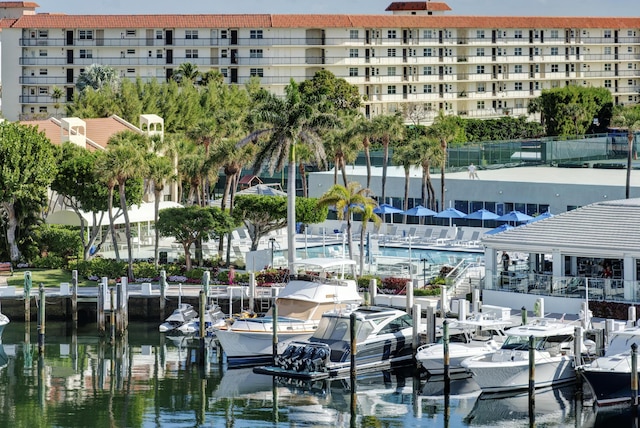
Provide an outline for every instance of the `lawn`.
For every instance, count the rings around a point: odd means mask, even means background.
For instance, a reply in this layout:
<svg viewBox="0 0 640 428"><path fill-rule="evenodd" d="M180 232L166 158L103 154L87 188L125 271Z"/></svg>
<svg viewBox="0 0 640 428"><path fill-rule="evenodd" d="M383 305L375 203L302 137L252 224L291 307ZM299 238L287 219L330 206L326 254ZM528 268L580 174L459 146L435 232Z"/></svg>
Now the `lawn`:
<svg viewBox="0 0 640 428"><path fill-rule="evenodd" d="M32 287L37 288L41 282L46 287L59 287L60 283L71 283L71 272L60 269L15 269L13 276L7 277L7 282L9 286L13 286L20 287L24 286L24 272L31 271L32 275ZM83 278L79 278L78 283L79 287L86 286L95 286L97 282L86 280Z"/></svg>

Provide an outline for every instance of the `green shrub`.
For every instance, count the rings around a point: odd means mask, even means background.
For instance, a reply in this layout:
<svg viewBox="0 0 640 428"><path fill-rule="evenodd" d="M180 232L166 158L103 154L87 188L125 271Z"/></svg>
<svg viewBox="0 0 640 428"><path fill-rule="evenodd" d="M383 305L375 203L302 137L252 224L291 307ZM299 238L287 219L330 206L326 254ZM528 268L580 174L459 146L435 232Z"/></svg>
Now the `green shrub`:
<svg viewBox="0 0 640 428"><path fill-rule="evenodd" d="M190 270L185 272L184 275L188 278L186 279L198 280L202 280L205 269L201 268L194 268Z"/></svg>
<svg viewBox="0 0 640 428"><path fill-rule="evenodd" d="M80 276L87 278L98 279L104 277L112 279L118 278L127 275L127 263L122 261L118 262L114 260L97 257L89 261L81 261L70 263L70 269L77 269Z"/></svg>
<svg viewBox="0 0 640 428"><path fill-rule="evenodd" d="M427 287L420 289L414 289L414 296L437 296L441 295L441 288L438 286L427 286Z"/></svg>
<svg viewBox="0 0 640 428"><path fill-rule="evenodd" d="M34 268L53 269L59 269L66 268L67 264L65 258L55 255L51 254L44 257L37 257L33 260L31 264Z"/></svg>
<svg viewBox="0 0 640 428"><path fill-rule="evenodd" d="M139 278L155 278L159 277L159 269L155 267L154 263L146 262L138 262L133 264L133 270L134 278L138 279Z"/></svg>
<svg viewBox="0 0 640 428"><path fill-rule="evenodd" d="M359 277L358 276L357 284L359 289L368 288L371 279L376 279L378 284L382 283L381 282L381 278L379 276L371 275L363 275Z"/></svg>

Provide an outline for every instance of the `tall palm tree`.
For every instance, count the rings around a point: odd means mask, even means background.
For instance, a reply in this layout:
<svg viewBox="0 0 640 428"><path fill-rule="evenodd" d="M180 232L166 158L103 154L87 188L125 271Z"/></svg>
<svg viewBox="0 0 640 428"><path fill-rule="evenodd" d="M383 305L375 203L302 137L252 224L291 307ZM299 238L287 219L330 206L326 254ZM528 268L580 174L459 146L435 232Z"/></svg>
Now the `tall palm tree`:
<svg viewBox="0 0 640 428"><path fill-rule="evenodd" d="M442 163L443 152L438 141L432 138L423 135L414 137L411 142L412 145L416 146L417 160L422 169L421 194L424 206L436 211L435 196L435 190L431 180L430 169L432 164L439 165Z"/></svg>
<svg viewBox="0 0 640 428"><path fill-rule="evenodd" d="M409 208L410 171L411 167L415 165L419 155L414 144L401 144L394 151L392 158L393 164L400 165L403 167L405 177L404 192L404 203L403 208L406 212ZM408 216L404 215L404 222L405 224Z"/></svg>
<svg viewBox="0 0 640 428"><path fill-rule="evenodd" d="M108 195L107 206L109 221L109 229L111 233L111 237L113 244L116 261L120 261L119 249L117 243L116 232L114 226L113 204L114 190L117 183L117 178L114 165L115 161L115 158L105 151L103 152L99 152L96 162L96 174L98 179L105 183Z"/></svg>
<svg viewBox="0 0 640 428"><path fill-rule="evenodd" d="M288 257L291 270L295 257L295 202L296 188L295 184L296 152L296 144L304 144L309 147L317 164L323 167L326 163L326 157L321 135L328 129L334 127L337 122L337 117L333 114L319 112L314 106L304 102L299 91L298 84L293 81L285 88L285 98L280 98L272 94L261 92L261 99L256 108L257 120L265 126L256 130L237 144L239 148L257 140L262 136L269 137L260 145L253 164L254 173L259 171L266 164L271 172L288 167L288 183L287 187L288 199L287 213L288 233Z"/></svg>
<svg viewBox="0 0 640 428"><path fill-rule="evenodd" d="M359 143L356 139L358 135L358 123L356 117L350 117L346 116L342 118L342 127L331 132L325 142L325 146L330 157L333 158L335 167L334 174L334 184L337 184L337 179L338 169L342 173L343 185L347 186L348 182L346 168L346 164L355 161L358 153Z"/></svg>
<svg viewBox="0 0 640 428"><path fill-rule="evenodd" d="M168 157L159 156L154 153L147 157L148 175L148 179L153 183L154 203L154 223L157 223L159 215L159 204L165 187L165 183L171 179L175 178L171 161ZM159 232L157 228L155 228L154 253L154 263L156 267L158 266L159 246Z"/></svg>
<svg viewBox="0 0 640 428"><path fill-rule="evenodd" d="M346 231L348 242L349 259L353 259L353 246L351 230L351 218L353 214L363 213L369 218L374 218L373 210L377 205L376 201L370 197L370 190L366 188L362 188L359 182L350 182L347 187L340 185L334 185L323 195L318 199L318 205L323 207L334 206L337 212L338 219L347 221L347 225ZM363 218L363 228L365 227ZM360 238L363 239L362 233Z"/></svg>
<svg viewBox="0 0 640 428"><path fill-rule="evenodd" d="M367 202L362 205L361 216L362 225L360 233L360 252L359 269L360 275L363 275L364 269L364 243L366 232L368 225L369 221L373 221L374 225L379 226L382 221L380 217L372 211L377 207L377 204L373 198L369 198ZM367 250L371 251L371 247Z"/></svg>
<svg viewBox="0 0 640 428"><path fill-rule="evenodd" d="M455 138L459 131L457 123L453 119L455 118L445 116L444 112L441 110L431 126L427 130L427 135L439 141L443 155L440 163L441 177L441 202L440 209L444 209L446 204L445 197L445 171L447 163L448 153L448 144Z"/></svg>
<svg viewBox="0 0 640 428"><path fill-rule="evenodd" d="M391 140L400 141L404 138L405 128L402 116L400 113L392 115L384 115L376 116L372 121L372 129L373 137L380 139L383 147L383 159L381 199L382 203L385 203L387 172L389 157L389 147Z"/></svg>
<svg viewBox="0 0 640 428"><path fill-rule="evenodd" d="M632 166L633 152L633 146L635 135L640 128L640 110L636 109L623 108L617 112L617 114L612 118L611 125L617 127L626 128L628 132L627 139L628 137L628 152L627 159L625 196L626 200L630 198L630 179Z"/></svg>

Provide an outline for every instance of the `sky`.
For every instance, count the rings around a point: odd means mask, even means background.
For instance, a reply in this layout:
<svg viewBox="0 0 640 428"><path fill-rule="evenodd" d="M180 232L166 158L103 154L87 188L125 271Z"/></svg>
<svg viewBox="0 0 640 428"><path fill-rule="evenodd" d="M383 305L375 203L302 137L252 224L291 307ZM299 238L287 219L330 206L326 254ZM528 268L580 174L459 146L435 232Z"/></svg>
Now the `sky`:
<svg viewBox="0 0 640 428"><path fill-rule="evenodd" d="M234 0L230 1L218 0L188 0L184 1L166 0L35 0L40 6L38 12L53 12L71 14L184 14L225 13L318 13L341 14L386 14L385 9L393 0ZM640 0L443 0L453 9L449 14L465 15L524 16L614 16L640 17Z"/></svg>

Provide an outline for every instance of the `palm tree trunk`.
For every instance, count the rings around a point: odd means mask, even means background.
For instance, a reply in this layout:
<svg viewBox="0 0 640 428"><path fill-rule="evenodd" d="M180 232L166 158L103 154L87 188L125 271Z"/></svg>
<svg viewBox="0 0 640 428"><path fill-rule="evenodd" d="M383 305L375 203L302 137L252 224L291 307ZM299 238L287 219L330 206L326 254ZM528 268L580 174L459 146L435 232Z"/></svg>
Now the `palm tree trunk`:
<svg viewBox="0 0 640 428"><path fill-rule="evenodd" d="M295 245L296 231L295 223L296 219L295 206L296 193L295 178L295 146L292 144L291 157L288 167L288 173L287 192L288 196L287 201L288 201L287 208L287 239L288 261L288 266L290 274L294 272L294 265L296 257Z"/></svg>
<svg viewBox="0 0 640 428"><path fill-rule="evenodd" d="M348 180L347 176L345 159L343 158L341 158L340 165L341 172L343 180L344 186L347 187L348 185Z"/></svg>
<svg viewBox="0 0 640 428"><path fill-rule="evenodd" d="M441 205L440 210L446 209L445 192L445 171L447 163L447 145L446 141L441 141L441 147L443 151L443 160L441 166Z"/></svg>
<svg viewBox="0 0 640 428"><path fill-rule="evenodd" d="M406 212L409 209L408 204L409 199L410 177L410 169L407 167L405 167L405 176L404 197L404 203L403 208ZM405 213L403 221L406 225L407 221L407 216Z"/></svg>
<svg viewBox="0 0 640 428"><path fill-rule="evenodd" d="M382 182L382 188L381 193L382 203L385 203L385 191L386 187L387 171L389 151L389 139L387 135L383 139L383 144L384 152L383 159Z"/></svg>
<svg viewBox="0 0 640 428"><path fill-rule="evenodd" d="M227 174L226 177L225 187L221 202L221 209L223 212L226 208L226 200L230 193L231 189L231 182L233 174ZM219 238L218 249L218 257L220 261L222 260L224 248L224 234L221 234Z"/></svg>
<svg viewBox="0 0 640 428"><path fill-rule="evenodd" d="M159 216L159 205L161 194L161 190L157 186L153 188L155 193L154 198L154 224L158 225L157 224ZM154 264L157 269L159 262L159 231L157 227L154 227L155 238L154 243Z"/></svg>
<svg viewBox="0 0 640 428"><path fill-rule="evenodd" d="M365 230L365 228L366 230L364 218L363 220L362 227L360 233L360 253L359 257L360 267L359 272L360 276L364 275L364 242ZM370 252L370 247L369 250Z"/></svg>
<svg viewBox="0 0 640 428"><path fill-rule="evenodd" d="M365 136L363 143L365 155L367 170L367 184L366 188L370 189L371 187L371 162L369 144L370 146L369 138Z"/></svg>
<svg viewBox="0 0 640 428"><path fill-rule="evenodd" d="M628 133L628 153L627 160L626 181L626 185L625 198L628 199L630 198L630 181L632 165L632 158L633 140L634 136L630 127Z"/></svg>
<svg viewBox="0 0 640 428"><path fill-rule="evenodd" d="M114 187L109 185L108 194L108 212L109 216L110 228L112 239L114 250L116 261L119 262L120 260L119 252L115 229L113 221L114 221L113 216L113 195Z"/></svg>
<svg viewBox="0 0 640 428"><path fill-rule="evenodd" d="M233 213L235 194L238 178L239 170L230 176L230 195L229 214L232 215ZM232 232L228 233L227 241L226 264L228 266L230 266L231 246L231 242Z"/></svg>
<svg viewBox="0 0 640 428"><path fill-rule="evenodd" d="M303 195L304 198L308 197L307 180L306 175L306 171L305 166L303 162L299 162L299 172L301 176Z"/></svg>
<svg viewBox="0 0 640 428"><path fill-rule="evenodd" d="M133 272L133 254L131 242L131 230L129 218L128 210L126 202L125 185L124 181L121 183L119 183L119 189L121 208L122 208L125 222L125 229L127 245L128 259L128 277L131 281L134 279Z"/></svg>

